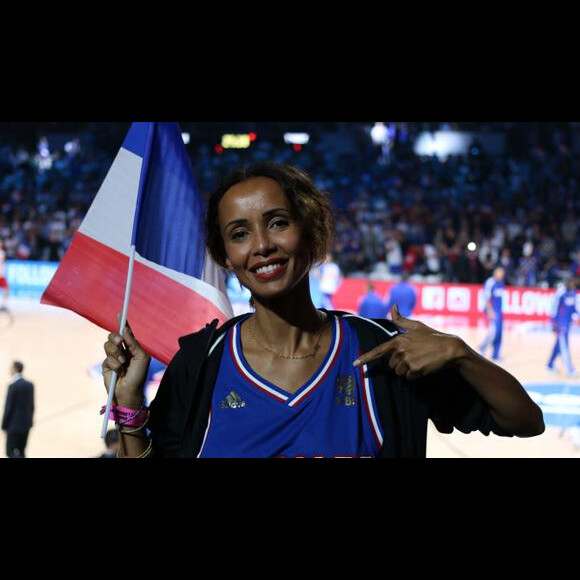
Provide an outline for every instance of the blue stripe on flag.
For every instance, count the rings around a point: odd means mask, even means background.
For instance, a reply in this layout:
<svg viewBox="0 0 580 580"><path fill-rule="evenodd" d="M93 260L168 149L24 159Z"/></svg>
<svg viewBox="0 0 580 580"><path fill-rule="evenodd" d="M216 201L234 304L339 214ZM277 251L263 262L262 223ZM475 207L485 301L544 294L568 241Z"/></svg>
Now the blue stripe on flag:
<svg viewBox="0 0 580 580"><path fill-rule="evenodd" d="M122 146L124 149L128 150L142 158L145 157L146 146L149 129L152 124L151 122L134 122L131 127Z"/></svg>
<svg viewBox="0 0 580 580"><path fill-rule="evenodd" d="M156 122L150 153L146 151L147 135L143 141L145 156L143 169L147 173L138 202L133 234L133 241L139 254L146 259L171 269L201 279L205 258L205 245L204 222L205 207L197 186L178 123L174 122ZM135 137L142 128L137 128L135 132Z"/></svg>

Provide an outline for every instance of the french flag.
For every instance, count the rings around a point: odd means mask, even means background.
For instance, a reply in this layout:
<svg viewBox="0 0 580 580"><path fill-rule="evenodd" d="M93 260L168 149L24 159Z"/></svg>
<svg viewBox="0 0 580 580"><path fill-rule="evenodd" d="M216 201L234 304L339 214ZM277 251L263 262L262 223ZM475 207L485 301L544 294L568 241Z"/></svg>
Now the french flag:
<svg viewBox="0 0 580 580"><path fill-rule="evenodd" d="M134 122L96 197L53 278L41 299L42 303L72 310L107 330L119 330L116 315L123 307L131 247L135 246L136 253L128 315L128 321L138 340L150 355L167 364L178 350L178 338L197 331L216 318L222 323L234 315L227 296L223 271L210 257L205 246L204 224L205 206L200 196L178 124L174 122Z"/></svg>

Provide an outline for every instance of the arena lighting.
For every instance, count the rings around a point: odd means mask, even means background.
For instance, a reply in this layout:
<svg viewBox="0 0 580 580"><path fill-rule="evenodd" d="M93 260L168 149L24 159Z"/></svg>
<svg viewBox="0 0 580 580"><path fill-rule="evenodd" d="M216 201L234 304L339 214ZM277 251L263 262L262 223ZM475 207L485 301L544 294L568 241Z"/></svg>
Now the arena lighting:
<svg viewBox="0 0 580 580"><path fill-rule="evenodd" d="M46 137L41 137L38 142L38 153L41 158L48 158L52 155L51 154L48 141Z"/></svg>
<svg viewBox="0 0 580 580"><path fill-rule="evenodd" d="M66 142L64 146L64 149L67 154L72 155L77 154L80 150L80 144L77 138L76 140Z"/></svg>
<svg viewBox="0 0 580 580"><path fill-rule="evenodd" d="M182 136L184 144L187 145L190 143L191 139L190 133L182 133Z"/></svg>
<svg viewBox="0 0 580 580"><path fill-rule="evenodd" d="M442 131L438 132L425 132L420 134L417 139L414 146L414 151L417 155L424 156L436 156L440 159L444 160L451 155L468 155L473 139L472 134L449 131Z"/></svg>
<svg viewBox="0 0 580 580"><path fill-rule="evenodd" d="M310 137L308 133L284 133L284 141L286 144L299 145L304 145L309 143Z"/></svg>
<svg viewBox="0 0 580 580"><path fill-rule="evenodd" d="M222 137L221 146L225 149L246 149L250 147L252 140L250 134L224 134Z"/></svg>
<svg viewBox="0 0 580 580"><path fill-rule="evenodd" d="M377 145L381 145L387 142L389 138L389 131L383 122L375 122L375 124L370 131L370 135L373 142Z"/></svg>
<svg viewBox="0 0 580 580"><path fill-rule="evenodd" d="M39 171L42 172L47 171L51 169L53 164L53 159L50 150L48 141L46 137L41 137L39 140L37 145L38 153L36 157L37 159Z"/></svg>
<svg viewBox="0 0 580 580"><path fill-rule="evenodd" d="M477 250L477 244L473 242L469 242L471 243L468 243L467 248L469 251L473 252Z"/></svg>

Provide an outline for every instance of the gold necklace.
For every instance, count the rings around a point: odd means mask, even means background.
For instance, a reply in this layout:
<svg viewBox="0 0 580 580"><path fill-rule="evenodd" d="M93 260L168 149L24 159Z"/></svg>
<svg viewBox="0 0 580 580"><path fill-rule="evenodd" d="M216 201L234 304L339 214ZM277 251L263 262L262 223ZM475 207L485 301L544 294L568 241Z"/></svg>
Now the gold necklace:
<svg viewBox="0 0 580 580"><path fill-rule="evenodd" d="M284 360L302 360L313 357L315 356L320 348L320 343L323 329L325 325L326 320L327 319L323 318L320 328L318 332L318 339L315 346L313 351L309 354L304 356L287 356L279 353L269 348L261 343L258 339L255 333L253 326L253 320L249 320L248 328L253 338L259 346L268 351L271 352L281 359Z"/></svg>

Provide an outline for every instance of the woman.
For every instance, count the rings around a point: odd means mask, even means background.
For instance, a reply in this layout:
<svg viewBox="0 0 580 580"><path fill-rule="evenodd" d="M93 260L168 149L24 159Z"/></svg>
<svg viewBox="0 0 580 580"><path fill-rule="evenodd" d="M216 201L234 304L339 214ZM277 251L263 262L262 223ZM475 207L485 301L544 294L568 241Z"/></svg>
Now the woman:
<svg viewBox="0 0 580 580"><path fill-rule="evenodd" d="M459 430L527 437L544 432L542 413L513 376L477 354L457 337L440 333L423 324L401 317L395 307L392 321L373 321L337 312L315 309L310 296L308 272L327 255L334 227L328 201L305 173L289 166L265 163L229 174L210 198L207 217L207 245L215 261L235 274L250 291L255 312L234 318L218 329L216 320L198 333L180 339L180 348L167 370L150 411L144 410L142 390L149 360L128 327L122 338L113 332L105 346L107 357L103 365L106 386L113 370L120 373L116 393L125 457L425 457L427 422L430 417L441 432Z"/></svg>

